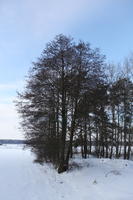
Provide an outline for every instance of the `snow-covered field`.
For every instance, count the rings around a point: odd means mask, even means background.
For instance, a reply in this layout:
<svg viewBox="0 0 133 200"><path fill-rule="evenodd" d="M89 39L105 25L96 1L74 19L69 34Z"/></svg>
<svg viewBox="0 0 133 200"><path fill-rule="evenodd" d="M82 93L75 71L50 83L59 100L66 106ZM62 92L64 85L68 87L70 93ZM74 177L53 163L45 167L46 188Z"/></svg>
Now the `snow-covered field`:
<svg viewBox="0 0 133 200"><path fill-rule="evenodd" d="M33 162L34 157L29 150L23 150L21 146L11 145L9 146L0 146L0 199L3 200L63 200L61 199L68 200L133 200L133 161L132 161L101 159L90 158L86 160L75 159L70 171L59 175L50 165L46 164L42 166Z"/></svg>

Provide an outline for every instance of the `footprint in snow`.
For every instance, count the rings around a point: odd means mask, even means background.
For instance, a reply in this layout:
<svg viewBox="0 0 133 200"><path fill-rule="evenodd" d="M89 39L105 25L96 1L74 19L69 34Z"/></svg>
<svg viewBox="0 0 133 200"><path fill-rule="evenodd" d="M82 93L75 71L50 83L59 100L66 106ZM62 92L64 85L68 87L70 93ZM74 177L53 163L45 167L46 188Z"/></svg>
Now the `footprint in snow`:
<svg viewBox="0 0 133 200"><path fill-rule="evenodd" d="M121 175L121 173L120 172L116 170L113 170L109 172L104 176L107 177L108 177L109 174L117 175Z"/></svg>

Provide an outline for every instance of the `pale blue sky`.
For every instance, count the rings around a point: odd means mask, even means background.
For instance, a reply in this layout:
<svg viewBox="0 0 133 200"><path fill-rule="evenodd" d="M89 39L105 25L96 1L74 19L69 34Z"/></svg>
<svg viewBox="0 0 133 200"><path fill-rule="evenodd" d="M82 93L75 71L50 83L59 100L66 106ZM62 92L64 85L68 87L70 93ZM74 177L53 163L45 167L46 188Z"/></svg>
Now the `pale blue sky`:
<svg viewBox="0 0 133 200"><path fill-rule="evenodd" d="M22 138L22 133L17 129L18 125L18 121L12 100L15 99L17 89L22 88L24 80L32 61L34 61L41 53L47 42L53 39L55 35L62 33L74 37L76 40L81 39L89 42L94 47L99 47L106 56L108 61L117 63L123 60L133 49L133 0L56 0L0 0L0 75L0 138Z"/></svg>

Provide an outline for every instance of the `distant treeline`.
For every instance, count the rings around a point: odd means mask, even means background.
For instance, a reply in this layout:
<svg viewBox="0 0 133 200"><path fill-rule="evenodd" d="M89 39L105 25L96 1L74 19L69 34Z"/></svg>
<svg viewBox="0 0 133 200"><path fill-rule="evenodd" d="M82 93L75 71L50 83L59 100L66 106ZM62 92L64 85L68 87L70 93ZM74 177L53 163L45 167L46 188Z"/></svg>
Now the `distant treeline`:
<svg viewBox="0 0 133 200"><path fill-rule="evenodd" d="M0 144L26 144L28 142L25 140L21 140L7 139L0 139Z"/></svg>
<svg viewBox="0 0 133 200"><path fill-rule="evenodd" d="M125 159L129 159L131 155L131 147L133 143L133 57L126 60L123 65L116 66L105 62L105 57L100 53L99 49L92 49L89 44L81 41L75 43L72 38L61 35L57 35L53 41L47 44L40 57L33 65L33 66L29 73L29 77L27 79L27 84L23 92L18 94L17 108L22 118L22 126L24 130L26 139L30 141L33 150L37 156L37 160L41 162L46 161L52 162L58 169L59 173L68 169L69 165L69 160L73 155L73 151L74 147L79 146L81 147L81 154L83 158L87 158L92 153L96 156L110 158L114 157L118 158L122 156Z"/></svg>

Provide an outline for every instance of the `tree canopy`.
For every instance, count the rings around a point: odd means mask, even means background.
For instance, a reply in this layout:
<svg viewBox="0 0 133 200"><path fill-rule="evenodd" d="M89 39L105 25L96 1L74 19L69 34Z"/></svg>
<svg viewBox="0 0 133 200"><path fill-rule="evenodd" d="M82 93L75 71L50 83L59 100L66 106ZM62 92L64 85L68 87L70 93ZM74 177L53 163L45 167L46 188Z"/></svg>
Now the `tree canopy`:
<svg viewBox="0 0 133 200"><path fill-rule="evenodd" d="M122 153L121 149L124 141L124 159L129 158L131 151L132 114L133 82L127 77L120 77L112 83L107 76L105 68L105 57L101 54L99 49L91 49L90 44L82 41L75 43L72 38L62 35L57 35L54 40L48 43L37 61L33 63L33 66L30 72L27 80L27 84L23 92L18 94L17 108L22 118L22 123L21 123L28 141L36 155L38 162L48 161L53 163L60 173L67 170L69 167L69 160L73 155L74 147L79 145L81 148L82 157L86 158L90 154L92 153L92 147L93 145L95 155L99 157L112 157L114 147L116 150L116 156L119 157Z"/></svg>

